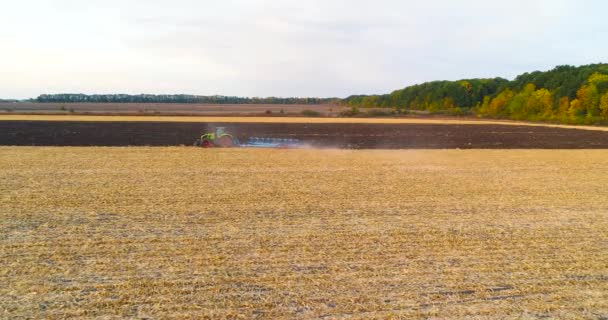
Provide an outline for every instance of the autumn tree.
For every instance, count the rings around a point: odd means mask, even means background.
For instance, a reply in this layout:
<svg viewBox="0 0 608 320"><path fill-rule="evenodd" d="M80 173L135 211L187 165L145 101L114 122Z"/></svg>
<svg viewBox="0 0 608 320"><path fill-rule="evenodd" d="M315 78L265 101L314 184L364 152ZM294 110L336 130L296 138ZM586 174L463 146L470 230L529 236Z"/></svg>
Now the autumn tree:
<svg viewBox="0 0 608 320"><path fill-rule="evenodd" d="M491 101L491 97L486 95L481 103L478 103L473 112L479 115L487 115L488 109L489 109L489 105Z"/></svg>
<svg viewBox="0 0 608 320"><path fill-rule="evenodd" d="M608 82L608 74L604 74L596 72L589 76L588 81L590 84L594 84L596 85L603 82Z"/></svg>
<svg viewBox="0 0 608 320"><path fill-rule="evenodd" d="M558 108L555 115L561 119L563 119L567 118L570 105L570 101L568 97L564 96L559 99L558 106Z"/></svg>
<svg viewBox="0 0 608 320"><path fill-rule="evenodd" d="M533 108L533 105L529 101L530 97L534 92L536 88L534 84L530 83L525 86L519 93L515 94L510 102L507 107L507 114L510 118L520 120L526 119L528 115L526 110L529 108Z"/></svg>
<svg viewBox="0 0 608 320"><path fill-rule="evenodd" d="M570 102L570 105L568 111L569 119L575 121L580 120L585 113L586 111L582 105L580 100L579 99L575 99Z"/></svg>
<svg viewBox="0 0 608 320"><path fill-rule="evenodd" d="M608 120L608 92L607 92L601 96L599 106L600 112L600 116L601 114L602 118Z"/></svg>
<svg viewBox="0 0 608 320"><path fill-rule="evenodd" d="M487 108L487 115L491 117L495 117L505 115L507 107L512 100L514 95L510 89L506 89L500 93L493 99L492 99Z"/></svg>
<svg viewBox="0 0 608 320"><path fill-rule="evenodd" d="M599 99L600 97L596 85L593 83L584 85L577 91L577 98L580 102L581 105L580 108L585 111L586 115L591 116L599 116Z"/></svg>
<svg viewBox="0 0 608 320"><path fill-rule="evenodd" d="M529 103L530 105L527 110L528 116L533 115L539 115L541 119L550 119L554 118L553 103L553 98L552 93L548 90L544 88L535 91L532 95Z"/></svg>
<svg viewBox="0 0 608 320"><path fill-rule="evenodd" d="M426 110L432 112L456 110L470 110L478 116L497 117L519 120L554 120L577 123L593 123L608 118L608 103L605 97L608 92L608 64L591 64L577 67L571 66L558 66L548 71L537 71L521 74L511 81L499 78L489 79L466 79L455 81L434 81L410 86L393 92L378 99L364 99L359 96L348 97L347 101L368 104L385 105L388 100L390 106L405 109Z"/></svg>

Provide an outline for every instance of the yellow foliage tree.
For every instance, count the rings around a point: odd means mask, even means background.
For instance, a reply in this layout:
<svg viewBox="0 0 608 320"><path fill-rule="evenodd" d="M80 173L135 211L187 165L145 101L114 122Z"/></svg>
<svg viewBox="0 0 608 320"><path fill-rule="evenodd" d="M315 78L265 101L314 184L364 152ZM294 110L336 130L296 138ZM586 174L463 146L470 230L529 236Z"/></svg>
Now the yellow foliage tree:
<svg viewBox="0 0 608 320"><path fill-rule="evenodd" d="M531 98L536 89L535 85L531 83L527 83L521 91L514 95L510 102L509 102L507 111L510 118L515 119L522 120L530 117L531 111L537 108L534 99Z"/></svg>
<svg viewBox="0 0 608 320"><path fill-rule="evenodd" d="M483 116L488 115L488 111L491 99L491 97L486 95L485 97L484 95L483 101L481 104L476 107L475 113Z"/></svg>
<svg viewBox="0 0 608 320"><path fill-rule="evenodd" d="M560 98L558 105L557 115L561 117L562 116L567 116L569 107L570 107L570 102L568 97L566 96Z"/></svg>
<svg viewBox="0 0 608 320"><path fill-rule="evenodd" d="M500 93L493 99L491 101L487 109L487 115L492 116L497 116L505 113L506 108L512 99L514 95L513 91L509 89L505 89Z"/></svg>
<svg viewBox="0 0 608 320"><path fill-rule="evenodd" d="M569 110L568 108L568 113L571 119L575 119L579 118L585 113L585 109L583 108L580 100L576 99L575 99L570 102Z"/></svg>
<svg viewBox="0 0 608 320"><path fill-rule="evenodd" d="M608 119L608 92L606 92L600 99L599 110L600 108L601 115L604 119Z"/></svg>
<svg viewBox="0 0 608 320"><path fill-rule="evenodd" d="M538 90L537 90L531 95L531 99L529 101L533 104L533 108L528 109L528 115L532 115L539 114L541 118L546 119L550 119L554 117L553 106L553 99L552 94L548 89L543 88Z"/></svg>
<svg viewBox="0 0 608 320"><path fill-rule="evenodd" d="M536 85L532 83L529 83L525 85L523 91L530 94L536 90Z"/></svg>
<svg viewBox="0 0 608 320"><path fill-rule="evenodd" d="M608 75L599 73L595 72L597 73L593 73L588 79L588 82L591 84L597 84L603 82L608 81Z"/></svg>
<svg viewBox="0 0 608 320"><path fill-rule="evenodd" d="M587 85L583 85L577 92L577 98L581 104L581 108L586 111L587 115L591 116L595 116L599 115L599 94L597 88L597 86L593 83Z"/></svg>
<svg viewBox="0 0 608 320"><path fill-rule="evenodd" d="M427 108L426 108L430 113L434 113L440 111L440 106L438 102L437 101L433 101L429 103L427 103Z"/></svg>

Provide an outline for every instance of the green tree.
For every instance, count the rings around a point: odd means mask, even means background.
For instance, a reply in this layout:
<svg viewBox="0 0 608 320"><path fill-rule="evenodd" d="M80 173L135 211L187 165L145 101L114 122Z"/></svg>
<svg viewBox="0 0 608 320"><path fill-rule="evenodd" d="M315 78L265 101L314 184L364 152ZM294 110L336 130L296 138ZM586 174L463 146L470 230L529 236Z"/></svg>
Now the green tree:
<svg viewBox="0 0 608 320"><path fill-rule="evenodd" d="M534 107L532 103L529 101L536 88L535 84L529 83L518 93L514 96L508 105L506 113L511 119L521 120L529 118L528 109L529 109Z"/></svg>
<svg viewBox="0 0 608 320"><path fill-rule="evenodd" d="M442 102L442 108L443 110L447 110L449 111L455 109L456 107L454 103L454 99L451 97L445 97Z"/></svg>

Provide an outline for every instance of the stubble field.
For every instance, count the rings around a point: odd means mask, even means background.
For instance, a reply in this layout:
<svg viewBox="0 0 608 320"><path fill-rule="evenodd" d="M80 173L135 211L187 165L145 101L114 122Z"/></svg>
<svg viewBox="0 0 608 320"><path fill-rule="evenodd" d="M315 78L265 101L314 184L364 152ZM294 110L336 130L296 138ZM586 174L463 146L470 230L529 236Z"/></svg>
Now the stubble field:
<svg viewBox="0 0 608 320"><path fill-rule="evenodd" d="M410 317L491 319L500 318L598 318L608 317L608 150L274 150L119 147L0 147L0 318L126 317L183 318L373 318Z"/></svg>
<svg viewBox="0 0 608 320"><path fill-rule="evenodd" d="M56 114L85 113L98 115L102 114L139 115L157 115L161 114L182 115L263 115L269 112L276 115L286 114L293 115L301 114L305 109L329 115L335 115L348 108L341 106L326 104L311 105L307 104L207 104L185 103L41 103L33 102L5 103L0 102L0 115L15 113Z"/></svg>

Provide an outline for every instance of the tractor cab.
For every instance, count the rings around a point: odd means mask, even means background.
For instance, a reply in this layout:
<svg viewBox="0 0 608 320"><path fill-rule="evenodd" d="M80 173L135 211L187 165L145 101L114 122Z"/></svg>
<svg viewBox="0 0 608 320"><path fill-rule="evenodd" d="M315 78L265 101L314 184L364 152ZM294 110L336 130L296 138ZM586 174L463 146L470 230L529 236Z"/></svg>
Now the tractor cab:
<svg viewBox="0 0 608 320"><path fill-rule="evenodd" d="M217 136L221 136L227 134L225 130L225 127L216 127L215 134Z"/></svg>

